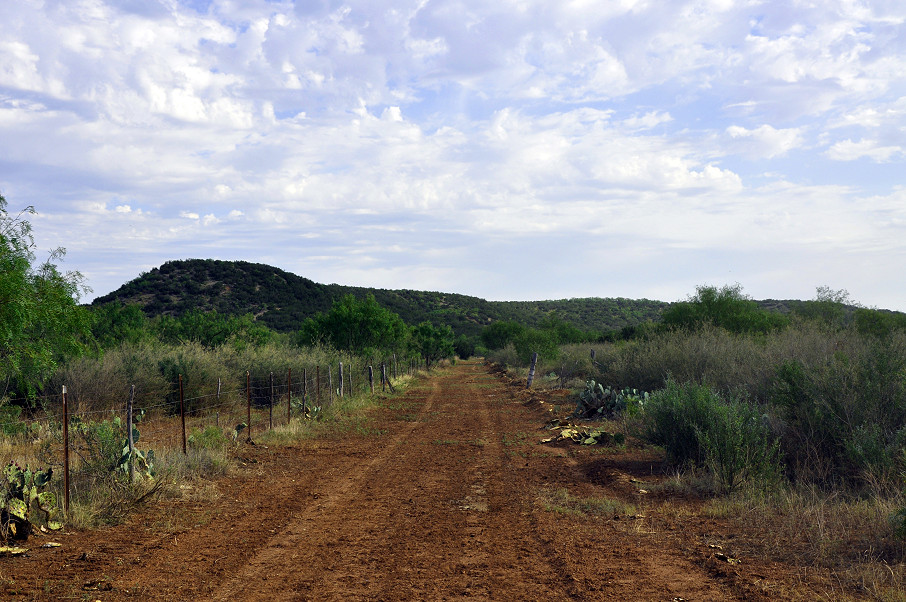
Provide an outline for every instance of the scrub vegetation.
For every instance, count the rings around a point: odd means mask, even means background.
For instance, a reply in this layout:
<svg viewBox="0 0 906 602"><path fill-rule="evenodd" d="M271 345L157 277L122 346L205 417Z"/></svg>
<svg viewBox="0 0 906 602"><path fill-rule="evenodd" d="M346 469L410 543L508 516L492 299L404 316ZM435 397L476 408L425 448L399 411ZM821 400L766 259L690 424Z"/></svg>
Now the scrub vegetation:
<svg viewBox="0 0 906 602"><path fill-rule="evenodd" d="M604 391L644 390L632 412L616 416L621 430L664 449L667 465L677 476L670 489L706 499L715 513L734 515L775 543L808 540L808 558L832 566L867 560L882 563L903 563L906 533L906 315L856 306L846 292L820 287L814 300L798 303L786 313L772 311L746 297L738 285L722 287L702 286L686 301L671 305L659 322L646 325L625 340L595 344L563 345L541 354L543 382L575 389L576 417L589 415L589 399L601 398L602 417L607 415ZM512 340L489 357L521 373L528 365ZM821 517L821 523L802 531L809 515Z"/></svg>

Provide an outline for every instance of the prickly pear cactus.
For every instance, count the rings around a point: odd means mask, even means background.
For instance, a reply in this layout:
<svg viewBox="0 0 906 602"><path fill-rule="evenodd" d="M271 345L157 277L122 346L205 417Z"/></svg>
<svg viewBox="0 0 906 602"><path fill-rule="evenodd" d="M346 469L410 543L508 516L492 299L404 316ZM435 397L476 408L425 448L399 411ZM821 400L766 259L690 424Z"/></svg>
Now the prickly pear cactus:
<svg viewBox="0 0 906 602"><path fill-rule="evenodd" d="M32 471L27 465L24 469L11 461L3 470L2 506L0 506L0 536L6 540L26 540L35 527L55 530L62 529L63 523L55 519L57 502L54 492L42 490L50 483L53 470L49 468L45 471Z"/></svg>
<svg viewBox="0 0 906 602"><path fill-rule="evenodd" d="M115 468L128 475L130 465L132 466L134 475L149 480L153 480L155 476L154 461L154 454L153 450L141 451L133 446L140 441L140 432L136 425L141 421L145 414L144 408L133 418L132 433L132 437L133 447L130 451L128 437L124 440L121 455L116 467Z"/></svg>
<svg viewBox="0 0 906 602"><path fill-rule="evenodd" d="M625 412L634 416L644 405L648 398L648 393L628 388L621 390L601 385L590 379L586 381L585 390L581 392L577 401L577 406L573 416L584 418L613 418Z"/></svg>

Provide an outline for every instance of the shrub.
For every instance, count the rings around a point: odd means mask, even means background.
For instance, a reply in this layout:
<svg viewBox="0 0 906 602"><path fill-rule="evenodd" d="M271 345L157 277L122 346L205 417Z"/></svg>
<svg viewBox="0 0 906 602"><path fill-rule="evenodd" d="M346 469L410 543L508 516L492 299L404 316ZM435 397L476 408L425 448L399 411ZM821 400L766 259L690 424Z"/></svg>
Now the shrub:
<svg viewBox="0 0 906 602"><path fill-rule="evenodd" d="M821 361L791 360L778 364L769 399L784 428L784 448L795 472L804 477L830 482L842 479L850 482L896 486L898 474L904 467L904 452L906 445L906 335L893 333L883 339L861 339L849 329L852 341Z"/></svg>
<svg viewBox="0 0 906 602"><path fill-rule="evenodd" d="M228 444L229 440L221 428L211 425L202 430L197 428L193 429L187 440L188 446L197 449L208 449L217 450L222 449Z"/></svg>
<svg viewBox="0 0 906 602"><path fill-rule="evenodd" d="M693 383L680 384L671 378L664 389L654 392L644 407L643 421L646 437L652 442L664 447L671 462L678 464L691 464L708 468L717 479L723 491L730 492L746 481L766 483L778 476L778 445L772 438L757 409L738 399L727 400L709 387Z"/></svg>

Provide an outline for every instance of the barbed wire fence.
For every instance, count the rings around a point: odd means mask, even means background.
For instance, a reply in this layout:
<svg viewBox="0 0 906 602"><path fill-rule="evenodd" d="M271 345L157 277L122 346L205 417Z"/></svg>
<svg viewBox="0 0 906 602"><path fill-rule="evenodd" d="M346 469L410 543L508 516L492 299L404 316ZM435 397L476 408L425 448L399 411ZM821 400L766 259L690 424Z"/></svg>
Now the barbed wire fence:
<svg viewBox="0 0 906 602"><path fill-rule="evenodd" d="M33 408L24 417L18 411L0 412L0 434L8 439L16 438L31 445L31 452L37 462L63 473L58 493L62 494L64 516L69 514L72 494L91 486L91 472L100 469L114 470L120 467L94 466L98 456L111 451L95 448L112 443L123 448L123 437L127 439L129 457L127 469L131 480L134 473L132 450L139 448L189 453L191 436L213 427L231 435L234 440L249 442L257 435L297 420L313 419L345 397L393 390L392 381L404 374L413 375L423 368L416 359L402 365L394 356L356 366L343 362L288 368L284 374L247 370L240 381L245 385L224 389L221 377L209 391L187 396L182 373L168 389L142 391L132 384L122 383L122 397L105 409L94 409L64 384L58 394L31 398ZM11 463L15 447L11 444L2 453ZM137 441L132 436L134 432L141 438Z"/></svg>

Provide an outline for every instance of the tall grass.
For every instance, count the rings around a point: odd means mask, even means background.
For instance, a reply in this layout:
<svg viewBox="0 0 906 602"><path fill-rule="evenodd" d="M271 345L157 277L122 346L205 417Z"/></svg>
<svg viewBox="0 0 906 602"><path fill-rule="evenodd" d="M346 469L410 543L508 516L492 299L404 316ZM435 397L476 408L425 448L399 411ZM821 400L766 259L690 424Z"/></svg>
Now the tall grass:
<svg viewBox="0 0 906 602"><path fill-rule="evenodd" d="M209 349L193 342L177 346L157 343L144 343L123 346L106 352L99 358L82 357L68 363L51 378L46 387L47 391L59 391L64 384L67 388L70 402L77 412L96 412L122 409L131 387L135 384L136 408L147 408L172 413L178 411L180 374L187 413L198 412L217 403L216 392L245 391L248 371L255 401L265 403L270 394L270 374L274 375L275 388L285 394L288 370L292 370L294 393L301 393L303 370L307 371L307 390L313 390L317 366L321 368L321 384L324 394L328 395L328 368L335 390L339 388L338 365L344 363L344 389L348 389L351 370L354 388L361 390L367 383L365 368L368 362L375 363L375 375L380 361L390 364L390 358L360 358L325 347L302 348L286 343L277 342L257 347L251 346L238 350L230 345Z"/></svg>
<svg viewBox="0 0 906 602"><path fill-rule="evenodd" d="M749 412L768 428L770 436L778 441L787 476L794 481L816 483L832 488L843 486L857 491L898 490L906 473L906 334L897 330L880 337L851 325L842 327L801 320L771 334L735 334L710 325L694 330L653 331L641 339L614 343L564 347L560 357L575 358L565 376L590 379L617 388L631 387L651 392L666 389L668 381L701 385L726 399L735 399L732 412ZM577 361L594 347L597 354L593 365ZM499 360L517 359L503 351ZM546 364L545 371L560 369ZM649 423L656 418L649 414Z"/></svg>

